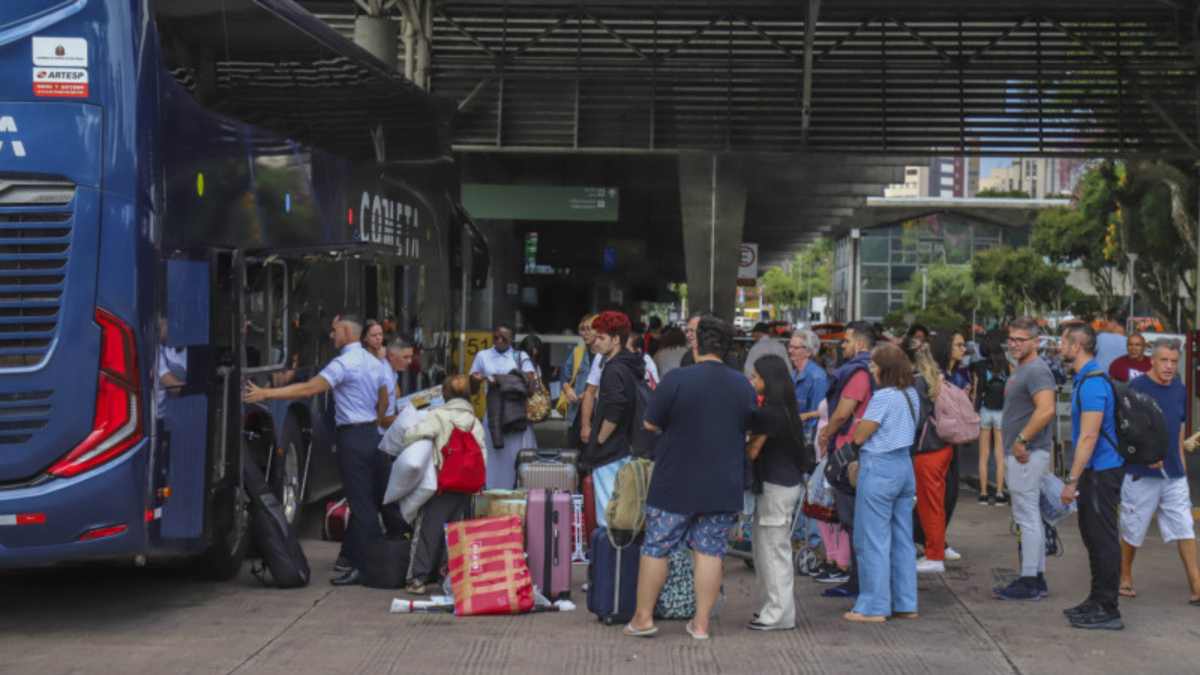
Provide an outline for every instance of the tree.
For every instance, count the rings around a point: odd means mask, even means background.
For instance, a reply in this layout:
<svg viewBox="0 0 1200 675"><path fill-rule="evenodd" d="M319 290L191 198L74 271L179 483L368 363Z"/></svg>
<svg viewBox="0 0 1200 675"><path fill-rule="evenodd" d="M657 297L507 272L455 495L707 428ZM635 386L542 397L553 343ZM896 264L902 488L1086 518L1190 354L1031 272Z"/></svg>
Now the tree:
<svg viewBox="0 0 1200 675"><path fill-rule="evenodd" d="M972 262L972 275L977 286L990 288L999 307L998 318L1003 322L1021 315L1040 313L1061 308L1063 296L1067 287L1067 272L1046 261L1043 256L1029 247L1013 248L1005 246L998 246L977 253Z"/></svg>
<svg viewBox="0 0 1200 675"><path fill-rule="evenodd" d="M1037 217L1030 245L1056 262L1078 264L1086 271L1097 294L1101 312L1115 317L1124 311L1127 295L1117 284L1118 275L1130 269L1130 254L1138 255L1134 282L1140 297L1165 324L1172 324L1191 307L1196 290L1193 273L1196 247L1196 181L1188 166L1160 160L1134 160L1127 162L1103 162L1086 173L1080 183L1072 207L1047 210Z"/></svg>
<svg viewBox="0 0 1200 675"><path fill-rule="evenodd" d="M764 301L782 309L789 309L797 306L800 301L799 285L794 278L780 267L771 267L766 270L761 280Z"/></svg>
<svg viewBox="0 0 1200 675"><path fill-rule="evenodd" d="M995 289L989 285L977 283L970 266L939 264L927 266L924 274L918 273L912 277L905 289L904 311L915 316L915 320L932 328L958 328L971 322L973 317L977 322L1000 317L1002 305Z"/></svg>
<svg viewBox="0 0 1200 675"><path fill-rule="evenodd" d="M833 241L823 238L812 241L806 245L789 260L784 267L770 267L764 273L761 280L765 301L782 309L805 308L810 307L812 298L828 295L831 284L833 253Z"/></svg>

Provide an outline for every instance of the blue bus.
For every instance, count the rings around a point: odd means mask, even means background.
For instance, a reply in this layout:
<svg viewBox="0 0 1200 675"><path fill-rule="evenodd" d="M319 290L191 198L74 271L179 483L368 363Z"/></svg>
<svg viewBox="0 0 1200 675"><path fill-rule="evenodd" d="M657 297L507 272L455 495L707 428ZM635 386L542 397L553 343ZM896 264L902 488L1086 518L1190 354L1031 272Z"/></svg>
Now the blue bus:
<svg viewBox="0 0 1200 675"><path fill-rule="evenodd" d="M312 376L330 356L329 324L345 308L418 337L422 370L407 375L409 388L437 385L446 370L454 294L471 276L452 272L451 250L473 249L476 262L487 258L464 221L441 111L436 102L289 0L226 0L220 3L162 0L8 0L0 1L0 569L91 559L186 558L213 579L236 575L247 547L245 496L240 486L243 461L265 466L289 513L339 489L327 399L246 407L239 397L246 380L279 383Z"/></svg>

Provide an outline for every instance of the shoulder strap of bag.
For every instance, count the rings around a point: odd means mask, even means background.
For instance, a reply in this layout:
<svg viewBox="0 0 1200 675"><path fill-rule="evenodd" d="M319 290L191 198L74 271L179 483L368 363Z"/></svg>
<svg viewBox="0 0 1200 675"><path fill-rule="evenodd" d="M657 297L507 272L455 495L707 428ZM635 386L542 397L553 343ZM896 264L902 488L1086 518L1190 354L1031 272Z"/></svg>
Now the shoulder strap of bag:
<svg viewBox="0 0 1200 675"><path fill-rule="evenodd" d="M1102 378L1108 385L1113 396L1114 416L1117 407L1115 386L1107 374L1101 370L1095 370L1083 376L1076 391L1073 394L1073 408L1076 413L1082 414L1081 399L1083 386L1089 379ZM1100 431L1101 435L1111 444L1115 451L1119 448L1117 441L1105 430L1102 418Z"/></svg>

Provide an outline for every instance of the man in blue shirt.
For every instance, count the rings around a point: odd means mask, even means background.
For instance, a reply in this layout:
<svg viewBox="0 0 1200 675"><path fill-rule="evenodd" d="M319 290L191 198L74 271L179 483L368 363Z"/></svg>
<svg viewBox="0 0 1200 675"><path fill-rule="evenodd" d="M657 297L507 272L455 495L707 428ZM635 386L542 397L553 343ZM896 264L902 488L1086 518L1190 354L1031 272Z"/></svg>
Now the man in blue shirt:
<svg viewBox="0 0 1200 675"><path fill-rule="evenodd" d="M1114 390L1104 376L1105 372L1095 358L1096 333L1089 325L1068 328L1063 335L1063 357L1076 373L1072 398L1072 438L1075 451L1074 460L1061 497L1063 504L1078 500L1078 518L1082 539L1088 553L1091 576L1091 593L1083 603L1064 612L1074 628L1119 630L1124 627L1118 607L1120 576L1120 548L1118 530L1118 513L1122 483L1125 471L1123 458L1116 451L1115 404ZM1088 375L1099 370L1099 375Z"/></svg>
<svg viewBox="0 0 1200 675"><path fill-rule="evenodd" d="M812 358L819 352L820 344L818 336L810 330L799 330L792 333L787 348L789 359L793 367L796 396L801 418L805 420L805 429L809 435L815 438L815 432L819 419L818 409L821 401L825 398L828 388L828 376L824 369Z"/></svg>
<svg viewBox="0 0 1200 675"><path fill-rule="evenodd" d="M1188 404L1186 388L1176 376L1180 358L1180 349L1177 341L1159 338L1152 346L1150 371L1145 376L1134 378L1130 388L1153 398L1163 414L1170 441L1163 462L1150 466L1129 465L1122 485L1120 523L1122 556L1120 593L1128 597L1135 597L1132 575L1132 566L1137 549L1142 545L1151 520L1157 512L1158 528L1165 542L1177 542L1179 552L1191 590L1190 604L1200 605L1200 567L1197 563L1197 555L1192 508L1183 451L1189 443L1183 439Z"/></svg>
<svg viewBox="0 0 1200 675"><path fill-rule="evenodd" d="M242 399L246 404L270 400L291 400L304 399L332 390L335 402L337 459L351 514L343 549L334 568L340 575L330 580L333 585L350 585L360 583L367 548L372 540L382 538L378 519L392 457L378 449L380 435L377 427L388 406L388 390L376 357L364 349L361 343L362 323L355 317L339 315L332 322L331 336L340 354L317 375L308 381L275 388L260 387L248 382Z"/></svg>

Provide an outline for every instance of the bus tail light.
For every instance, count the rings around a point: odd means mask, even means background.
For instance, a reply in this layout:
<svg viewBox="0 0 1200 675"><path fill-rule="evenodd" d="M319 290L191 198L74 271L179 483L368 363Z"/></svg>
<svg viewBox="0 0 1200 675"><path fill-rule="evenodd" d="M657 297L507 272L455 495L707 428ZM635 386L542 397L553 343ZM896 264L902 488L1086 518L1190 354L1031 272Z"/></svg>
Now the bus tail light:
<svg viewBox="0 0 1200 675"><path fill-rule="evenodd" d="M48 469L49 474L60 477L72 477L107 462L127 451L143 438L144 434L139 405L141 384L138 374L136 344L132 330L129 325L103 309L96 309L95 319L101 329L100 360L93 427L85 439L64 457Z"/></svg>

